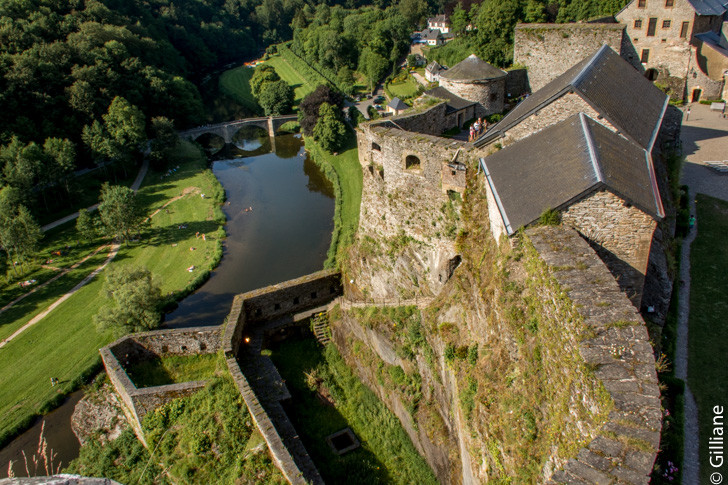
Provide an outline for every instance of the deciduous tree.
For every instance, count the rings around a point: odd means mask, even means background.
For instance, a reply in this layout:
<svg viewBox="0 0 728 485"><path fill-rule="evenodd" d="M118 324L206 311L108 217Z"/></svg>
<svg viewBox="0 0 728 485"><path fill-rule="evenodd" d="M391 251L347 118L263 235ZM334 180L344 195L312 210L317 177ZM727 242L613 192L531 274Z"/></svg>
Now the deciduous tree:
<svg viewBox="0 0 728 485"><path fill-rule="evenodd" d="M112 303L101 308L94 318L94 322L100 331L110 330L117 335L121 335L133 332L146 331L156 328L160 321L161 288L153 280L151 272L145 268L129 266L108 269L104 286L104 292L106 296Z"/></svg>
<svg viewBox="0 0 728 485"><path fill-rule="evenodd" d="M267 116L284 114L289 112L293 104L294 95L293 90L284 80L279 80L264 84L258 97L258 102L265 112Z"/></svg>
<svg viewBox="0 0 728 485"><path fill-rule="evenodd" d="M102 187L100 198L100 204L98 209L105 232L109 235L124 241L131 239L133 233L139 231L144 218L143 211L139 203L133 190L128 187L120 186L111 186L106 182Z"/></svg>
<svg viewBox="0 0 728 485"><path fill-rule="evenodd" d="M339 109L327 103L323 103L320 107L320 115L313 132L315 140L326 150L330 152L338 151L341 147L345 139L346 133L346 127L341 118L341 113Z"/></svg>
<svg viewBox="0 0 728 485"><path fill-rule="evenodd" d="M343 105L343 96L327 85L319 85L315 90L304 98L299 105L299 120L302 132L307 136L312 136L314 128L319 118L321 104L327 103L340 109Z"/></svg>
<svg viewBox="0 0 728 485"><path fill-rule="evenodd" d="M0 224L0 244L8 253L13 259L19 262L22 270L24 270L23 264L32 257L38 251L38 243L42 239L43 235L40 227L33 218L29 210L25 206L19 205L16 214L12 217L6 217Z"/></svg>

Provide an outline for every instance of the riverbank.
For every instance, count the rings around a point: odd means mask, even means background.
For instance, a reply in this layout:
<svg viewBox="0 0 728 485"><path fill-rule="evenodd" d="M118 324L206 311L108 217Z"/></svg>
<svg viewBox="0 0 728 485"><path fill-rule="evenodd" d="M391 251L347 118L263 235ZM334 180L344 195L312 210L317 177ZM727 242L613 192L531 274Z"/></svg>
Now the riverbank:
<svg viewBox="0 0 728 485"><path fill-rule="evenodd" d="M363 183L362 172L358 157L358 151L355 132L349 131L347 140L341 152L336 154L328 153L315 142L312 137L305 137L306 148L309 152L313 160L321 169L334 186L335 200L334 229L332 235L331 243L324 266L326 268L338 267L342 259L343 253L354 241L355 235L358 228Z"/></svg>
<svg viewBox="0 0 728 485"><path fill-rule="evenodd" d="M139 199L147 214L153 214L141 240L121 247L110 267L129 265L145 266L159 278L163 293L171 300L182 298L202 283L221 257L224 217L219 207L224 194L220 185L207 167L207 160L200 150L187 142L181 142L174 157L174 165L180 166L170 175L154 172L148 174L138 194ZM98 349L112 340L111 334L97 332L92 317L107 300L101 295L105 271L52 311L48 316L4 347L0 353L0 413L3 417L0 423L0 443L4 444L29 426L39 414L44 414L58 405L66 396L100 368ZM46 293L27 297L23 302L23 311L11 320L4 314L2 330L16 327L31 314L40 312L49 299ZM70 224L63 229L67 239L73 239L76 230ZM50 292L62 292L74 281L69 281L60 288L52 288ZM206 233L206 241L194 237L196 232ZM78 267L91 269L97 261L88 260L91 266ZM58 379L56 387L50 384L51 377ZM191 273L186 270L191 266L196 267ZM75 278L84 277L80 272Z"/></svg>

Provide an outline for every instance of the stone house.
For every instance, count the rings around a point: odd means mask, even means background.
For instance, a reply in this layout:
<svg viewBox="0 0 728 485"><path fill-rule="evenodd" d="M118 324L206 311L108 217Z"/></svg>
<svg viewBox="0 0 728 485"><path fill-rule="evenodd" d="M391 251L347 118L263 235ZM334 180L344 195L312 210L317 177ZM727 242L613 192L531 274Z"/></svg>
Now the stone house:
<svg viewBox="0 0 728 485"><path fill-rule="evenodd" d="M625 8L616 15L616 19L625 26L625 44L632 46L622 55L636 67L644 70L649 79L669 86L680 100L686 93L688 101L698 101L701 97L714 98L720 97L725 87L725 73L708 75L705 60L700 54L704 42L698 34L711 32L720 36L728 1L724 0L632 0Z"/></svg>
<svg viewBox="0 0 728 485"><path fill-rule="evenodd" d="M438 29L444 34L450 33L450 22L448 18L445 14L440 14L427 20L428 24L428 28L433 30Z"/></svg>
<svg viewBox="0 0 728 485"><path fill-rule="evenodd" d="M406 110L411 108L406 104L398 97L394 97L387 106L387 112L391 113L396 116L399 115Z"/></svg>
<svg viewBox="0 0 728 485"><path fill-rule="evenodd" d="M642 146L614 132L583 113L577 113L489 156L480 159L480 165L485 175L491 230L497 241L503 233L511 237L520 228L537 223L542 213L549 209L560 211L563 224L573 227L596 249L634 304L639 308L656 223L665 216L650 155Z"/></svg>
<svg viewBox="0 0 728 485"><path fill-rule="evenodd" d="M444 37L439 29L432 29L428 28L421 31L420 36L421 42L425 43L429 46L438 46L444 44Z"/></svg>
<svg viewBox="0 0 728 485"><path fill-rule="evenodd" d="M431 82L435 82L439 81L440 74L444 69L437 61L433 61L428 64L425 70L425 77L427 81Z"/></svg>
<svg viewBox="0 0 728 485"><path fill-rule="evenodd" d="M483 61L473 54L446 71L440 73L440 87L461 98L478 104L476 116L485 116L503 111L504 107L507 73Z"/></svg>
<svg viewBox="0 0 728 485"><path fill-rule="evenodd" d="M523 100L502 119L475 142L475 146L482 147L497 142L505 145L516 142L577 113L583 112L613 131L631 140L652 154L668 104L669 98L617 54L608 45L603 45L596 53L573 66L541 89Z"/></svg>

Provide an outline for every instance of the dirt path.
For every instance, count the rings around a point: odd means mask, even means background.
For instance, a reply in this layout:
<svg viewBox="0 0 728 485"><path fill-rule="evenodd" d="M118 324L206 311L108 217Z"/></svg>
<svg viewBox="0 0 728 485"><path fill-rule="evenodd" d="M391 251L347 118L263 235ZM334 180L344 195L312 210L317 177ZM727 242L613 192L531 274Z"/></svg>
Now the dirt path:
<svg viewBox="0 0 728 485"><path fill-rule="evenodd" d="M112 261L118 252L120 245L118 244L112 244L108 257L102 265L97 268L74 287L62 296L28 322L7 338L0 342L0 349L2 348L26 330L40 321L52 311L84 286L90 281Z"/></svg>
<svg viewBox="0 0 728 485"><path fill-rule="evenodd" d="M675 376L685 381L684 406L684 450L682 476L683 483L699 483L699 434L697 405L687 383L688 361L688 329L690 306L691 275L690 254L691 245L697 234L698 228L697 224L684 239L681 250L680 281L678 308L678 327L675 360ZM695 193L691 190L689 194L690 213L695 214Z"/></svg>
<svg viewBox="0 0 728 485"><path fill-rule="evenodd" d="M79 212L75 212L60 219L41 227L42 231L45 232L58 226L75 219L79 217ZM149 163L146 159L142 165L138 174L131 186L132 190L137 191L139 188L149 168ZM96 211L99 205L98 203L91 206L86 209L90 212Z"/></svg>
<svg viewBox="0 0 728 485"><path fill-rule="evenodd" d="M11 335L5 339L0 344L0 348L2 348L29 328L40 321L58 306L69 298L89 282L105 268L114 258L118 252L120 244L112 244L111 246L107 245L102 245L93 252L67 269L62 271L56 276L6 305L0 310L0 314L10 308L18 302L42 288L50 284L77 267L106 247L111 247L108 256L104 263L95 269L79 283ZM136 192L139 188L148 170L149 166L148 160L145 160L136 178L132 184L131 189ZM78 217L78 213L71 215L43 227L43 231L50 229Z"/></svg>

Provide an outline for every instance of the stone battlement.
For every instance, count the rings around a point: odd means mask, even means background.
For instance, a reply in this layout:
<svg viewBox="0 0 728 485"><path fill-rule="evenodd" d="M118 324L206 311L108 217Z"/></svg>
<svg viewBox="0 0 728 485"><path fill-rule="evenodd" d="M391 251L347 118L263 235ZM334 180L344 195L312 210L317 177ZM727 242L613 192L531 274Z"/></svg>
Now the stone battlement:
<svg viewBox="0 0 728 485"><path fill-rule="evenodd" d="M164 404L176 398L190 395L206 385L206 381L193 381L138 389L129 376L124 367L132 363L169 355L188 355L211 354L217 352L220 347L220 326L165 330L160 330L130 335L121 338L99 350L108 376L121 399L122 407L127 418L139 439L146 444L141 425L144 416Z"/></svg>

